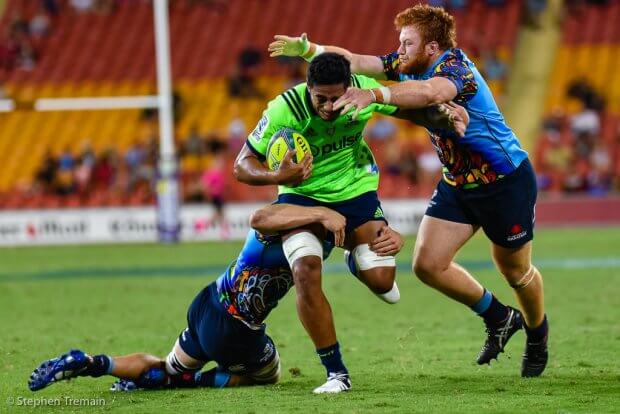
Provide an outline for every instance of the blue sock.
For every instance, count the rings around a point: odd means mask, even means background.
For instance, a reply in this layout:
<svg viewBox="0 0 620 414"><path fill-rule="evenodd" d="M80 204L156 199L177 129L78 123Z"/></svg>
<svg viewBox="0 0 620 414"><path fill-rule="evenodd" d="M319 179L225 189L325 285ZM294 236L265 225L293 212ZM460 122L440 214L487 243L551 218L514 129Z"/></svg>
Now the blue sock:
<svg viewBox="0 0 620 414"><path fill-rule="evenodd" d="M229 373L222 371L217 368L212 369L204 372L198 372L192 375L193 379L194 386L197 387L222 388L226 387L229 381L231 376Z"/></svg>
<svg viewBox="0 0 620 414"><path fill-rule="evenodd" d="M548 334L548 324L547 317L545 314L543 321L539 326L534 328L529 328L524 322L525 332L526 330L527 339L529 343L535 343L546 342Z"/></svg>
<svg viewBox="0 0 620 414"><path fill-rule="evenodd" d="M486 323L497 324L506 319L508 312L508 307L502 304L492 293L485 289L481 299L470 308L484 319Z"/></svg>
<svg viewBox="0 0 620 414"><path fill-rule="evenodd" d="M345 366L343 362L339 347L339 343L337 341L334 345L324 348L315 350L320 358L321 362L325 367L328 375L331 373L341 373L348 374L348 371Z"/></svg>

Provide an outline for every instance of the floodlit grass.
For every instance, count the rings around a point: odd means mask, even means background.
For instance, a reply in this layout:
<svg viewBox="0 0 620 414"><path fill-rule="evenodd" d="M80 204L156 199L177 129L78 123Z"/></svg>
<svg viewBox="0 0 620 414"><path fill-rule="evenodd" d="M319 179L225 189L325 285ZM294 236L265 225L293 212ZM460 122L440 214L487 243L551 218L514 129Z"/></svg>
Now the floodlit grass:
<svg viewBox="0 0 620 414"><path fill-rule="evenodd" d="M236 413L297 412L329 413L404 412L618 412L620 389L620 229L584 229L576 230L539 230L535 241L534 258L545 278L546 301L550 320L550 364L541 379L523 379L518 375L524 343L524 333L516 334L496 364L479 367L474 360L484 340L483 323L472 312L420 283L411 275L409 262L413 240L409 240L399 259L398 281L403 299L394 307L381 302L344 270L341 253L335 250L322 283L334 310L339 341L355 387L349 393L333 396L313 396L310 390L324 381L324 371L297 317L292 293L287 296L268 319L268 331L278 346L283 364L283 377L279 385L222 390L205 389L140 392L121 394L106 391L114 378L84 378L56 384L34 394L27 389L28 374L41 362L76 347L91 353L122 354L143 351L163 356L168 353L179 332L185 327L185 312L195 293L221 273L240 248L240 243L211 243L170 246L143 245L58 247L0 250L0 316L3 328L0 337L0 413L21 408L12 404L61 403L44 410L84 411L84 407L71 406L64 398L86 399L94 405L87 410L138 412L232 412ZM490 265L488 242L478 235L458 259L504 302L516 305L511 291Z"/></svg>

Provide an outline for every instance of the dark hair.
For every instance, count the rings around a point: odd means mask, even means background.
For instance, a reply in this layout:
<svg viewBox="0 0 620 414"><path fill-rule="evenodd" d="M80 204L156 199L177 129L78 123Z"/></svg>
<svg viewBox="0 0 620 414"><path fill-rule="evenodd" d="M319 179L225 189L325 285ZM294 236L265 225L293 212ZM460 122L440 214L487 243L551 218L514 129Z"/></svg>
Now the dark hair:
<svg viewBox="0 0 620 414"><path fill-rule="evenodd" d="M319 55L313 59L309 66L307 74L307 83L311 88L315 85L329 85L342 84L346 87L350 86L351 82L351 77L350 62L343 56L339 54L327 52Z"/></svg>

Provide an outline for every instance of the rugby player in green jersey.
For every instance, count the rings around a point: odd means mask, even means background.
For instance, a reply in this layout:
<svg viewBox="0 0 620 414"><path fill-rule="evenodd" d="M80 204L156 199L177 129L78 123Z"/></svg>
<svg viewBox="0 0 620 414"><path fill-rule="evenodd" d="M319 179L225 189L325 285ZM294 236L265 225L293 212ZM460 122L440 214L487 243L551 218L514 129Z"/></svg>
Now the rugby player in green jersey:
<svg viewBox="0 0 620 414"><path fill-rule="evenodd" d="M395 281L395 260L393 255L403 246L395 245L378 199L379 171L372 154L363 137L363 130L373 113L402 117L426 126L430 123L436 127L455 129L461 134L465 132L467 113L459 107L451 107L438 117L431 117L427 110L406 111L376 102L360 111L355 119L349 115L341 115L333 109L334 102L351 86L362 88L381 87L377 81L361 75L351 75L349 61L336 53L324 53L313 60L308 69L307 82L293 87L271 101L253 132L249 136L235 163L234 172L238 180L253 185L279 185L278 203L329 207L346 217L345 238L335 238L335 244L345 248L348 265L361 281L388 303L396 303L400 296ZM334 237L318 228L305 227L283 234L283 250L292 269L296 289L298 314L306 330L313 341L321 360L327 371L327 382L316 389L315 393L346 391L351 388L348 372L342 361L330 306L321 288L321 280L323 249L322 239ZM276 172L265 167L265 157L270 139L275 132L286 127L299 131L308 140L313 154L303 158L299 164L292 162L293 151L289 152Z"/></svg>

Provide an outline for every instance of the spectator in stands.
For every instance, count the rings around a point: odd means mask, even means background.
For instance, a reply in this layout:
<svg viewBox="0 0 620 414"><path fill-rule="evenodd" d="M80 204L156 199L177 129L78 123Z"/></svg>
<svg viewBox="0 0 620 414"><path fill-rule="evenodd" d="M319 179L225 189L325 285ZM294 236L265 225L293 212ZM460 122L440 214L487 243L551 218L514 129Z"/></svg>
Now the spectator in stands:
<svg viewBox="0 0 620 414"><path fill-rule="evenodd" d="M93 183L96 189L103 190L110 190L114 184L116 169L117 171L117 152L113 149L108 149L101 155L97 159L93 172Z"/></svg>
<svg viewBox="0 0 620 414"><path fill-rule="evenodd" d="M397 130L395 123L389 118L385 117L379 117L369 128L368 135L371 140L379 141L383 143L395 137Z"/></svg>
<svg viewBox="0 0 620 414"><path fill-rule="evenodd" d="M563 190L568 193L576 193L585 191L587 187L585 177L588 171L587 164L576 163L570 163L566 172L564 176L563 186Z"/></svg>
<svg viewBox="0 0 620 414"><path fill-rule="evenodd" d="M205 142L199 132L198 126L197 124L193 124L190 129L189 134L183 143L183 147L182 151L184 155L202 156L205 152Z"/></svg>
<svg viewBox="0 0 620 414"><path fill-rule="evenodd" d="M229 225L224 214L224 194L226 186L226 179L227 175L224 168L225 160L223 151L218 151L214 156L212 164L203 174L200 181L204 192L204 196L206 200L210 201L214 208L214 214L208 222L206 226L214 226L219 225L221 239L227 239L230 235Z"/></svg>
<svg viewBox="0 0 620 414"><path fill-rule="evenodd" d="M541 190L561 190L565 174L569 166L573 159L573 151L570 143L565 141L560 134L545 134L539 140L537 144L536 159L535 158L536 166L537 180Z"/></svg>
<svg viewBox="0 0 620 414"><path fill-rule="evenodd" d="M96 160L96 156L94 151L92 148L90 140L84 140L81 144L81 148L80 159L84 161L91 169L94 167Z"/></svg>
<svg viewBox="0 0 620 414"><path fill-rule="evenodd" d="M586 178L588 191L589 194L598 196L607 194L611 190L613 177L612 172L612 162L611 155L605 145L600 142L596 142L591 152L589 160L590 169L589 170Z"/></svg>
<svg viewBox="0 0 620 414"><path fill-rule="evenodd" d="M36 186L40 188L44 193L49 194L55 191L54 186L58 169L58 160L56 159L51 151L48 151L45 156L42 164L37 171L35 179L36 183Z"/></svg>
<svg viewBox="0 0 620 414"><path fill-rule="evenodd" d="M599 139L601 125L600 116L595 110L584 107L581 111L571 117L571 129L573 136L576 155L581 158L588 158L595 142Z"/></svg>
<svg viewBox="0 0 620 414"><path fill-rule="evenodd" d="M418 185L424 190L428 189L432 192L436 183L441 179L442 167L441 161L438 158L435 151L429 148L419 153L416 158L417 170L416 178L418 181ZM430 195L429 191L428 195Z"/></svg>
<svg viewBox="0 0 620 414"><path fill-rule="evenodd" d="M231 109L231 119L227 127L228 138L225 140L229 149L235 153L239 151L245 142L248 134L246 125L244 121L241 117L241 109L238 103L234 103L234 105ZM217 152L216 148L213 152Z"/></svg>
<svg viewBox="0 0 620 414"><path fill-rule="evenodd" d="M69 3L73 9L79 13L88 13L92 11L93 11L95 4L95 0L69 0Z"/></svg>
<svg viewBox="0 0 620 414"><path fill-rule="evenodd" d="M82 154L79 158L77 165L74 171L75 186L77 193L81 195L85 195L89 193L91 189L91 180L93 171L94 163L89 157Z"/></svg>
<svg viewBox="0 0 620 414"><path fill-rule="evenodd" d="M144 147L139 141L135 141L126 152L125 157L125 166L127 170L128 178L126 189L126 193L131 193L135 188L138 183L144 180L148 182L151 178L148 173L143 167L146 155Z"/></svg>
<svg viewBox="0 0 620 414"><path fill-rule="evenodd" d="M45 11L47 13L52 16L54 16L58 14L58 4L57 0L41 0L41 5Z"/></svg>
<svg viewBox="0 0 620 414"><path fill-rule="evenodd" d="M486 54L484 58L483 67L483 75L487 80L494 81L502 81L506 79L507 73L507 66L499 57L496 50L494 50L491 52Z"/></svg>
<svg viewBox="0 0 620 414"><path fill-rule="evenodd" d="M43 5L41 5L38 10L36 14L30 19L29 26L29 34L35 38L40 38L45 36L49 33L50 27L50 17L46 11Z"/></svg>
<svg viewBox="0 0 620 414"><path fill-rule="evenodd" d="M600 94L598 94L585 77L581 77L572 81L569 85L567 91L567 95L580 101L581 101L586 108L600 111L604 109L604 100Z"/></svg>
<svg viewBox="0 0 620 414"><path fill-rule="evenodd" d="M229 79L228 87L230 96L238 98L261 98L265 97L255 84L256 73L262 62L262 56L258 48L252 46L248 46L239 53L237 66Z"/></svg>
<svg viewBox="0 0 620 414"><path fill-rule="evenodd" d="M551 134L559 138L565 122L566 117L564 111L561 107L556 107L543 119L543 132L547 134Z"/></svg>
<svg viewBox="0 0 620 414"><path fill-rule="evenodd" d="M68 195L75 192L74 169L75 165L75 159L69 148L65 148L58 161L58 168L55 185L56 187L56 192L60 195Z"/></svg>

